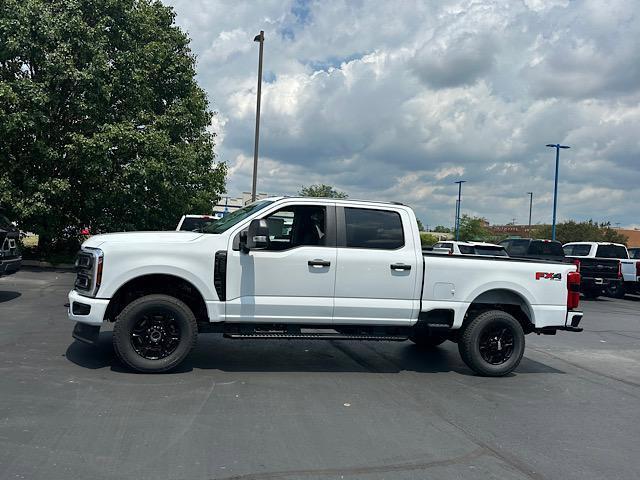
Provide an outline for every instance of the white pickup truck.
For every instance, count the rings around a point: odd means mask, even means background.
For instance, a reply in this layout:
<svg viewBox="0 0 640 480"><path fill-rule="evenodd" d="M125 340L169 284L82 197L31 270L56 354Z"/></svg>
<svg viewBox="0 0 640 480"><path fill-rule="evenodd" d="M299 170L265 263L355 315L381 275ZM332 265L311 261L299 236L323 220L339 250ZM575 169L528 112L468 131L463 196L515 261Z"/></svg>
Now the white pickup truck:
<svg viewBox="0 0 640 480"><path fill-rule="evenodd" d="M113 341L116 353L127 366L141 372L162 372L177 366L194 346L198 333L215 332L234 339L304 339L412 341L422 347L432 347L449 340L456 342L464 362L479 375L502 376L517 368L524 351L526 333L554 334L559 330L580 332L579 290L580 276L575 265L519 259L430 254L422 251L416 218L412 210L403 204L329 199L280 197L261 200L238 210L199 232L157 232L117 233L94 236L84 243L78 256L76 285L69 295L69 319L76 322L74 338L96 344L101 324L114 321Z"/></svg>

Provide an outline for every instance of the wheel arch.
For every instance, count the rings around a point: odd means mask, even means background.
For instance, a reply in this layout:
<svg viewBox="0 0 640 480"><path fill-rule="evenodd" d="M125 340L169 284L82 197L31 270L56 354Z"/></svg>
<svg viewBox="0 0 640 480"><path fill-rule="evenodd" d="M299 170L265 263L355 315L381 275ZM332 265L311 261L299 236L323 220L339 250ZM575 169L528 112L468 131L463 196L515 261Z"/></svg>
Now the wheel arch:
<svg viewBox="0 0 640 480"><path fill-rule="evenodd" d="M162 273L140 275L129 279L117 288L106 309L104 319L108 321L115 322L121 311L134 300L143 296L154 294L165 294L183 301L192 311L198 322L208 322L206 303L201 291L191 282L181 276Z"/></svg>
<svg viewBox="0 0 640 480"><path fill-rule="evenodd" d="M533 308L527 298L521 293L509 288L500 287L487 290L475 296L466 311L463 322L463 326L471 321L480 312L492 309L505 311L515 317L521 324L525 333L530 333L535 327L535 320Z"/></svg>

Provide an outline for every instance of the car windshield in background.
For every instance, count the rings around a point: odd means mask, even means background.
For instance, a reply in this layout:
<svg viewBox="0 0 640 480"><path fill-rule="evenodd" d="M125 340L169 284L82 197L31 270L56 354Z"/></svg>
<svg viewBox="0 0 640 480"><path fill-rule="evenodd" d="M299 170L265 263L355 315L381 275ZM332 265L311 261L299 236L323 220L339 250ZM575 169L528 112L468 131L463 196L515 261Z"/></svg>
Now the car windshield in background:
<svg viewBox="0 0 640 480"><path fill-rule="evenodd" d="M565 255L570 256L585 256L589 255L591 249L591 245L585 244L579 244L575 245L568 245L563 248Z"/></svg>
<svg viewBox="0 0 640 480"><path fill-rule="evenodd" d="M629 249L629 257L633 259L640 259L640 249L635 249L635 248L633 249Z"/></svg>
<svg viewBox="0 0 640 480"><path fill-rule="evenodd" d="M475 255L496 256L500 256L504 257L508 256L506 251L502 247L482 246L475 246Z"/></svg>
<svg viewBox="0 0 640 480"><path fill-rule="evenodd" d="M180 227L180 231L201 231L218 220L212 217L208 218L186 217L182 223Z"/></svg>
<svg viewBox="0 0 640 480"><path fill-rule="evenodd" d="M510 240L509 251L509 255L514 256L526 255L529 247L529 240Z"/></svg>
<svg viewBox="0 0 640 480"><path fill-rule="evenodd" d="M219 234L224 232L246 218L274 202L271 200L262 200L248 205L225 216L221 219L201 229L203 233Z"/></svg>
<svg viewBox="0 0 640 480"><path fill-rule="evenodd" d="M549 256L564 257L564 251L560 242L549 241L539 240L535 240L530 243L529 249L529 254L534 255L545 256Z"/></svg>
<svg viewBox="0 0 640 480"><path fill-rule="evenodd" d="M628 259L628 255L625 247L617 245L599 245L597 249L596 257L605 258Z"/></svg>

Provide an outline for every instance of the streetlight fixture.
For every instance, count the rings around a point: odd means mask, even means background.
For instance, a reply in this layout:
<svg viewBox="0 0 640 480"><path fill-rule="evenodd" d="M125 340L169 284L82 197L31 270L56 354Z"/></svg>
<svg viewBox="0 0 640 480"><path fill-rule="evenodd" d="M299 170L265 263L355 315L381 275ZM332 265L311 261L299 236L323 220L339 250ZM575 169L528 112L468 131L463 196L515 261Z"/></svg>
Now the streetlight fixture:
<svg viewBox="0 0 640 480"><path fill-rule="evenodd" d="M459 185L458 193L458 197L456 207L456 220L455 224L456 236L456 241L460 240L459 239L460 218L461 208L461 191L462 183L464 183L467 181L461 180L459 181L453 182Z"/></svg>
<svg viewBox="0 0 640 480"><path fill-rule="evenodd" d="M552 227L552 240L556 240L556 222L557 200L558 174L559 166L559 149L567 149L571 148L568 146L557 144L548 144L545 146L556 149L555 177L554 190L553 218Z"/></svg>
<svg viewBox="0 0 640 480"><path fill-rule="evenodd" d="M254 158L253 173L252 186L251 201L255 202L256 198L257 180L258 149L259 145L260 110L261 104L261 93L262 75L263 55L264 31L261 30L259 34L254 38L254 42L259 42L259 57L258 74L257 95L256 118L254 149Z"/></svg>
<svg viewBox="0 0 640 480"><path fill-rule="evenodd" d="M533 192L527 192L527 193L530 197L529 219L528 224L528 230L530 236L531 234L531 228L532 210L532 206Z"/></svg>

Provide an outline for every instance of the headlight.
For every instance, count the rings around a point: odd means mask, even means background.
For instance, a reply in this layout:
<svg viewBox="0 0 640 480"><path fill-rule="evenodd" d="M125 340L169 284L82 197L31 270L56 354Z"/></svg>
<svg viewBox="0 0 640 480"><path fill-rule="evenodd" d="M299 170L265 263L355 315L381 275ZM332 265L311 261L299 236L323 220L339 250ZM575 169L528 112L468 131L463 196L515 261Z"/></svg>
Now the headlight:
<svg viewBox="0 0 640 480"><path fill-rule="evenodd" d="M74 288L82 295L94 297L96 296L100 286L102 278L104 254L99 248L83 248L78 254L75 265L77 273Z"/></svg>

